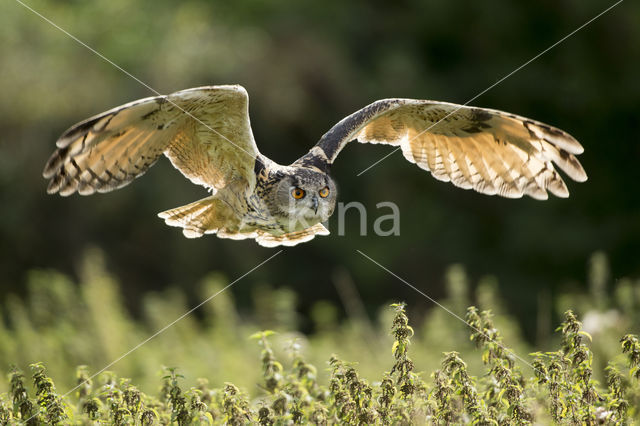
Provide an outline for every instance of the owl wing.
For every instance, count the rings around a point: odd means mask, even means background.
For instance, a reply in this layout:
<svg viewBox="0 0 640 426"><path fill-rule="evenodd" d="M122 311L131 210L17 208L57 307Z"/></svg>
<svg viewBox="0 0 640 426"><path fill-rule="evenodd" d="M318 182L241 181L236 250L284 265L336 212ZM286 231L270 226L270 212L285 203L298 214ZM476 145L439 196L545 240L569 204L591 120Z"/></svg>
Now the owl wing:
<svg viewBox="0 0 640 426"><path fill-rule="evenodd" d="M163 153L171 160L172 164L194 183L206 186L214 192L233 180L245 180L249 185L255 181L253 170L256 159L260 157L251 129L248 113L248 94L242 86L210 86L184 90L165 96L151 97L132 102L95 116L70 128L56 141L57 148L48 161L43 172L44 178L50 178L47 193L59 193L64 196L77 192L86 195L96 192L107 192L124 186L143 174L154 164Z"/></svg>
<svg viewBox="0 0 640 426"><path fill-rule="evenodd" d="M298 163L325 169L329 167L346 144L353 140L363 143L381 143L400 147L406 159L429 171L437 179L451 182L458 187L475 190L486 194L517 198L525 194L537 199L547 199L547 190L559 197L567 197L569 193L564 181L555 169L554 165L579 183L588 179L585 172L575 155L583 152L582 146L566 132L539 122L497 110L471 107L435 101L404 99L386 99L375 102L340 121L323 136L320 140Z"/></svg>

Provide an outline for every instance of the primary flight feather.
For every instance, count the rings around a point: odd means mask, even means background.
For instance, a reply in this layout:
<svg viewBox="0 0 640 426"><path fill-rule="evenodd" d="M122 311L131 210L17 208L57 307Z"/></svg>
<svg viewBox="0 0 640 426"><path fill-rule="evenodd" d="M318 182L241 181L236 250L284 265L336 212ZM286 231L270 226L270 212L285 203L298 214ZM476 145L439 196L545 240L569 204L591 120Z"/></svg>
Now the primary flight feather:
<svg viewBox="0 0 640 426"><path fill-rule="evenodd" d="M208 188L212 193L209 197L158 214L168 225L181 227L185 236L194 238L212 232L223 238L241 239L253 238L263 246L294 245L328 233L322 223L332 215L336 201L336 186L328 173L339 152L351 141L386 144L400 147L405 158L431 173L437 179L486 194L516 198L527 195L537 199L547 199L547 190L558 197L568 197L568 190L556 167L578 183L587 180L586 173L575 156L583 152L582 146L566 132L539 122L501 111L427 100L387 99L377 101L345 118L331 128L307 154L288 166L279 165L258 152L250 125L247 91L239 85L200 87L131 102L88 119L70 128L56 141L57 149L46 164L43 175L50 180L47 192L66 196L76 192L84 195L118 189L140 176L164 154L185 177Z"/></svg>

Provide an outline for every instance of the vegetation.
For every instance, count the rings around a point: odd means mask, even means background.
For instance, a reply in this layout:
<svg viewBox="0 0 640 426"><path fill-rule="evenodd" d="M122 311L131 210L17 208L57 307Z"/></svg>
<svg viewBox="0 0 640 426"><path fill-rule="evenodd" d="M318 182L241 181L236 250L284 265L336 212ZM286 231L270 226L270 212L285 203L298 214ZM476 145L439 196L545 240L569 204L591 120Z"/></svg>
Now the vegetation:
<svg viewBox="0 0 640 426"><path fill-rule="evenodd" d="M166 368L159 394L153 397L142 392L127 379L119 379L111 372L103 373L95 386L85 367L78 367L75 399L59 394L52 379L48 377L42 363L32 364L33 394L27 392L24 374L15 368L10 374L10 393L0 397L0 423L5 424L52 424L67 423L90 424L96 421L105 421L116 425L139 424L211 424L219 422L240 426L249 422L263 425L284 424L410 424L425 423L522 424L552 420L574 424L622 423L639 414L640 394L640 343L635 335L626 335L621 340L621 352L627 355L626 365L609 361L606 388L592 379L592 352L582 341L586 334L572 311L567 311L561 327L562 346L558 351L536 354L533 377L525 378L514 359L512 351L503 345L500 332L494 327L491 312L469 307L466 318L472 328L471 338L481 350L485 371L480 377L471 376L458 352L445 352L439 369L432 373L430 379L414 372L415 366L409 355L409 346L414 332L408 323L404 304L394 304L392 327L394 365L379 380L371 384L360 376L355 366L333 355L329 362L330 377L328 386L318 385L317 368L307 362L294 342L290 348L291 366L286 369L275 357L268 338L274 333L267 330L250 336L261 345L262 379L258 384L262 391L253 401L233 383L226 383L220 387L211 387L206 379L200 379L197 385L186 391L180 385L181 376L175 368Z"/></svg>
<svg viewBox="0 0 640 426"><path fill-rule="evenodd" d="M360 201L367 207L369 236L360 236L359 214L353 208L346 214L344 238L337 235L337 215L330 220L331 235L303 244L252 274L249 279L294 288L300 313L310 322L314 302L320 299L341 303L331 277L345 267L352 274L370 316L391 300L413 300L413 290L389 284L388 277L355 252L360 250L416 285L427 285L432 297L444 296L443 274L450 263L461 262L474 280L489 272L500 278L500 296L508 302L529 340L536 339L538 294L547 293L551 304L569 282L577 289L589 255L599 249L606 251L618 276L640 276L640 197L632 184L639 181L638 120L640 37L640 2L626 0L470 103L523 115L566 130L582 143L586 151L579 157L590 179L582 184L568 181L570 199L510 200L465 191L435 179L396 153L363 175L357 174L392 151L389 147L356 144L345 149L331 171L339 186L340 202ZM358 1L154 0L65 1L23 0L25 4L161 93L212 84L243 84L250 96L251 122L260 151L284 165L305 153L334 123L378 98L403 97L464 103L613 4L609 2L568 0L471 2L459 0ZM130 186L108 194L65 198L48 196L41 172L59 137L73 123L127 102L154 94L14 0L0 2L0 243L0 301L11 293L26 296L28 272L37 266L77 277L80 254L92 244L109 253L109 269L120 278L125 306L140 318L146 314L140 302L146 293L179 286L190 301L202 300L198 282L211 270L220 271L233 280L271 254L253 241L222 241L213 236L186 241L179 229L166 227L156 213L208 196L208 192L185 179L164 158ZM375 205L386 200L396 203L401 211L400 236L381 239L371 233L374 220L386 212ZM236 308L251 312L254 290L245 282L234 288ZM425 299L412 310L428 311L432 304ZM546 334L561 317L557 316L547 324Z"/></svg>
<svg viewBox="0 0 640 426"><path fill-rule="evenodd" d="M597 253L591 262L592 298L573 297L576 311L565 311L552 346L533 353L502 306L493 281L483 280L472 294L478 306L466 308L472 295L462 267L453 266L448 275L448 297L441 302L469 324L457 321L439 307L418 323L410 326L405 304L394 304L380 313L380 327L352 318L340 323L335 317L335 307L322 301L314 308L316 332L308 336L296 333L292 292L264 287L257 292L255 321L241 321L228 291L204 306L199 318L188 317L109 367L112 371L99 370L182 313L184 303L178 291L146 297L144 318L131 319L118 301L116 283L103 269L98 251L86 256L81 286L54 272L34 271L30 279L30 296L26 303L14 297L5 305L7 321L0 322L0 361L5 365L21 360L26 363L11 368L0 390L0 424L92 424L99 421L115 424L261 423L266 425L299 423L400 424L431 422L442 424L466 422L479 424L564 423L619 423L640 418L640 341L627 330L639 328L637 314L640 303L640 282L620 280L611 300L600 292L598 279L607 276L605 257ZM203 287L209 295L225 284L221 277L213 275L204 281ZM277 329L253 333L259 323ZM161 368L163 362L178 368Z"/></svg>

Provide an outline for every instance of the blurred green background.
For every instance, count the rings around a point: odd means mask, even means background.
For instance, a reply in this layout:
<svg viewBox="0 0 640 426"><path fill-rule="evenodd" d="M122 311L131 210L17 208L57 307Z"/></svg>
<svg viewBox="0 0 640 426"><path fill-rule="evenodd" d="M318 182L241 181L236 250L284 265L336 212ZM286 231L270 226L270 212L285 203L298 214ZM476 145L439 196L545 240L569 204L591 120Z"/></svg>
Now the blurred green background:
<svg viewBox="0 0 640 426"><path fill-rule="evenodd" d="M545 201L504 199L476 194L436 180L397 153L360 177L355 175L389 152L388 147L357 145L344 150L332 171L343 202L360 201L369 209L368 229L371 234L374 219L389 211L375 209L378 202L393 201L401 210L401 236L393 237L359 236L359 217L347 214L347 235L337 236L335 219L329 224L335 233L289 249L230 289L240 315L259 319L251 300L261 286L291 290L298 331L313 332L318 324L310 319L313 305L324 299L337 308L338 317L376 313L388 300L407 300L409 312L421 319L433 304L355 252L363 251L432 297L443 297L446 267L456 262L465 265L472 284L490 273L497 278L506 311L518 319L528 342L544 339L558 321L551 308L560 293L584 291L588 258L599 249L608 255L613 273L602 291L609 291L621 276L640 277L640 142L640 2L626 1L474 101L473 105L495 108L534 118L570 132L586 147L580 159L590 178L583 184L567 181L571 198ZM599 1L464 2L459 0L370 2L276 0L268 1L28 1L30 6L161 93L210 84L242 84L249 91L252 125L261 152L284 165L298 158L339 119L373 101L384 97L406 97L463 103L613 4ZM116 277L127 315L141 316L143 295L173 287L181 287L187 307L203 300L199 282L212 270L233 280L275 252L250 241L221 240L211 236L187 241L177 229L166 227L155 213L204 197L206 189L193 186L163 159L143 177L120 191L88 197L47 196L41 172L58 136L73 123L118 105L153 93L16 2L9 0L0 4L0 300L4 306L25 295L29 271L52 268L79 281L83 255L91 246L103 250L107 270ZM162 293L164 301L171 301L171 293Z"/></svg>

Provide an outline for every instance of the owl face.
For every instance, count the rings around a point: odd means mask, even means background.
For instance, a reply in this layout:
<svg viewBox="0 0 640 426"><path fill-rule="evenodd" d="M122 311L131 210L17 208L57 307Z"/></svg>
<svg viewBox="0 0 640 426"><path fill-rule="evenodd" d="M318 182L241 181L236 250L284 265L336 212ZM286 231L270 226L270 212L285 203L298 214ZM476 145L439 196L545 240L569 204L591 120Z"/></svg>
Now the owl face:
<svg viewBox="0 0 640 426"><path fill-rule="evenodd" d="M331 178L326 174L303 168L297 168L294 173L285 175L276 186L276 204L281 215L285 221L284 225L290 231L305 229L315 224L326 221L334 211L337 193L335 184Z"/></svg>

